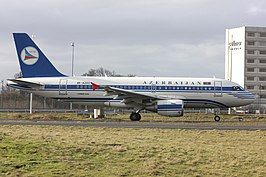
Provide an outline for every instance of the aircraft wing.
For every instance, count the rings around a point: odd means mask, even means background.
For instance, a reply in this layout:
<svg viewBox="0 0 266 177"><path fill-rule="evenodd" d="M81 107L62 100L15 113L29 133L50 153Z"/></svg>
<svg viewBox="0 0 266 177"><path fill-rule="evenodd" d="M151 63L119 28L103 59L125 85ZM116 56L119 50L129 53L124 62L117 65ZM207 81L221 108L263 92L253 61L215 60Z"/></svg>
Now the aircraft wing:
<svg viewBox="0 0 266 177"><path fill-rule="evenodd" d="M136 104L140 105L152 103L153 101L158 100L175 99L174 97L163 95L158 95L151 93L141 93L130 90L127 90L119 88L107 86L101 86L94 83L90 83L93 85L93 89L96 90L96 89L101 88L105 90L105 96L115 95L117 96L113 99L123 99L123 102L127 104Z"/></svg>
<svg viewBox="0 0 266 177"><path fill-rule="evenodd" d="M105 87L106 94L105 95L107 96L112 95L116 95L120 97L118 98L132 98L149 99L157 99L155 95L149 94L144 94L135 92L131 90L127 90L114 87L110 87L109 86Z"/></svg>

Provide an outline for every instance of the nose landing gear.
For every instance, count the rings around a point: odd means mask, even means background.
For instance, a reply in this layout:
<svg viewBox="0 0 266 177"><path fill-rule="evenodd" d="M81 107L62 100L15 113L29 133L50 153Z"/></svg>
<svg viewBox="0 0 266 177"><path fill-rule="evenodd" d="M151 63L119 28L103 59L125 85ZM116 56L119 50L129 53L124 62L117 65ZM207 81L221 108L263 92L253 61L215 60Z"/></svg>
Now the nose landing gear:
<svg viewBox="0 0 266 177"><path fill-rule="evenodd" d="M214 118L213 116L214 121L218 122L222 119L221 118L218 114L220 114L220 110L221 109L218 108L214 109Z"/></svg>
<svg viewBox="0 0 266 177"><path fill-rule="evenodd" d="M219 122L221 118L219 117L221 116L215 115L214 118L215 121L218 122Z"/></svg>

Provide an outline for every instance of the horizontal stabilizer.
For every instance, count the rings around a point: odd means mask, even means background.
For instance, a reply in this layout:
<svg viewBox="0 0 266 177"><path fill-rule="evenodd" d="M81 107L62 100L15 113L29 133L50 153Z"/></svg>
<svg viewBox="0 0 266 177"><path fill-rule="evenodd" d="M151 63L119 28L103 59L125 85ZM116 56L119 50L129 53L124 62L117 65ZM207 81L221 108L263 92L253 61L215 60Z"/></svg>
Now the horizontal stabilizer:
<svg viewBox="0 0 266 177"><path fill-rule="evenodd" d="M9 79L7 80L16 84L18 84L22 86L25 86L29 88L35 89L39 89L43 87L43 85L39 83L32 82L26 81L15 79ZM8 85L10 85L10 84L8 81Z"/></svg>

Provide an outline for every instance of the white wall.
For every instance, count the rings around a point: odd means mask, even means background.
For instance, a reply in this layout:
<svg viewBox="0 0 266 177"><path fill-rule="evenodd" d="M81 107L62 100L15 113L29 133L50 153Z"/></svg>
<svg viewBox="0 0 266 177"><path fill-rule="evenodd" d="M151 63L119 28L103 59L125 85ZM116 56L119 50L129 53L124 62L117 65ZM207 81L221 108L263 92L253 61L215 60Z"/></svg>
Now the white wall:
<svg viewBox="0 0 266 177"><path fill-rule="evenodd" d="M244 88L245 74L245 27L239 27L241 28L227 29L226 28L225 57L225 79L230 80L239 84Z"/></svg>

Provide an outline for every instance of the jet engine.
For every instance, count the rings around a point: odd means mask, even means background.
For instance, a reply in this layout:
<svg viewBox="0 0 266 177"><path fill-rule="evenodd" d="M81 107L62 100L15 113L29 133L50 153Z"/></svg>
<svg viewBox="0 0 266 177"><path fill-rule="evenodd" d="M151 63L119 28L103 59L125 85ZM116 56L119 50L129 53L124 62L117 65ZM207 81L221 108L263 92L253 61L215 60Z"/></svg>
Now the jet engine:
<svg viewBox="0 0 266 177"><path fill-rule="evenodd" d="M158 100L157 103L157 113L160 115L175 117L183 116L183 101L181 100Z"/></svg>

